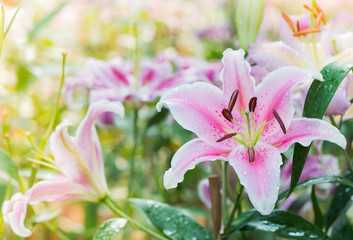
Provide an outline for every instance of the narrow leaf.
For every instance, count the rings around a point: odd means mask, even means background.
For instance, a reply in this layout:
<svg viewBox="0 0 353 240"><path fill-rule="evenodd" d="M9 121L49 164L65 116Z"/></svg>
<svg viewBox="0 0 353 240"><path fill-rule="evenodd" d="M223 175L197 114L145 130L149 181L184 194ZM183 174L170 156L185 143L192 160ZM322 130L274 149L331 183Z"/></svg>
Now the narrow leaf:
<svg viewBox="0 0 353 240"><path fill-rule="evenodd" d="M9 176L18 181L19 181L19 175L17 166L15 164L11 158L1 149L0 150L0 169L6 172Z"/></svg>
<svg viewBox="0 0 353 240"><path fill-rule="evenodd" d="M347 211L350 206L352 205L353 187L353 186L349 186L342 184L336 189L336 190L331 202L327 215L326 220L326 230L327 232L329 228L336 219L342 214ZM353 176L352 172L348 171L345 177L350 180L353 181Z"/></svg>
<svg viewBox="0 0 353 240"><path fill-rule="evenodd" d="M65 1L61 3L60 3L56 8L42 19L36 23L34 27L30 33L29 34L29 41L32 41L33 39L41 29L53 19L61 10L68 2L69 1Z"/></svg>
<svg viewBox="0 0 353 240"><path fill-rule="evenodd" d="M353 232L352 225L346 215L344 214L339 217L334 226L332 231L332 235L331 237L332 239L347 240L352 240Z"/></svg>
<svg viewBox="0 0 353 240"><path fill-rule="evenodd" d="M100 226L96 232L93 237L93 240L110 240L114 239L117 234L124 228L127 222L127 220L123 218L113 218L106 221Z"/></svg>
<svg viewBox="0 0 353 240"><path fill-rule="evenodd" d="M233 223L231 227L235 226L236 230L242 225L242 227L238 230L242 231L253 231L266 232L271 233L279 237L294 239L328 239L324 232L323 232L316 226L309 222L303 218L295 214L288 211L282 210L274 210L271 214L267 215L262 215L258 212L254 210L250 210L241 214L238 218L245 220L241 225L237 218ZM234 228L230 231L234 232ZM244 214L247 217L243 217Z"/></svg>
<svg viewBox="0 0 353 240"><path fill-rule="evenodd" d="M316 195L315 190L315 185L312 185L311 194L311 199L313 207L315 219L314 221L315 225L319 227L321 229L323 229L325 223L324 222L324 217L319 206Z"/></svg>
<svg viewBox="0 0 353 240"><path fill-rule="evenodd" d="M314 80L309 90L306 98L304 107L303 112L303 117L311 118L315 118L322 119L325 113L328 106L341 82L346 76L353 68L352 64L348 64L343 62L333 62L323 68L321 71L324 81L322 82ZM297 143L295 146L293 158L293 165L291 178L291 182L288 194L288 196L292 193L300 178L310 147L304 147Z"/></svg>
<svg viewBox="0 0 353 240"><path fill-rule="evenodd" d="M165 235L174 240L203 240L212 239L212 237L208 231L191 218L183 214L176 209L166 204L157 202L151 200L137 199L128 199L141 209L142 209L149 219L154 226L165 234Z"/></svg>
<svg viewBox="0 0 353 240"><path fill-rule="evenodd" d="M294 191L310 186L315 184L330 183L339 183L343 185L353 187L353 181L350 180L346 178L343 178L339 176L319 176L321 177L311 178L306 180L298 184L293 190ZM280 194L278 197L278 201L284 198L288 195L289 189Z"/></svg>

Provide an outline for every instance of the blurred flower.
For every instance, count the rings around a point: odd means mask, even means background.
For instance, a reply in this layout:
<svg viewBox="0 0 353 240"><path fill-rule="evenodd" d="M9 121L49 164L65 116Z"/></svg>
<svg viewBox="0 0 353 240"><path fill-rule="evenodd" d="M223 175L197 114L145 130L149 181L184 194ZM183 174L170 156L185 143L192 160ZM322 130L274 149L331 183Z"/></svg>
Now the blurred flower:
<svg viewBox="0 0 353 240"><path fill-rule="evenodd" d="M31 235L31 231L25 228L24 223L28 204L35 204L41 202L47 202L78 199L97 202L106 197L108 193L108 189L105 177L101 146L98 137L94 124L97 117L101 114L108 111L116 113L123 117L124 113L123 106L119 103L101 101L91 105L87 114L79 126L75 137L68 136L67 127L71 125L69 121L64 120L57 127L50 137L50 148L54 156L54 160L48 159L48 164L61 173L58 176L52 179L41 181L33 185L33 187L27 190L23 196L21 193L14 194L9 201L5 201L2 207L4 221L9 224L15 233L20 236L25 237Z"/></svg>
<svg viewBox="0 0 353 240"><path fill-rule="evenodd" d="M244 59L244 51L227 49L224 53L222 61L224 65L221 76L223 83L223 91L213 85L201 82L190 84L186 84L170 90L163 95L156 109L161 110L163 103L167 105L176 121L186 129L195 133L199 137L184 144L172 158L171 167L164 175L164 184L167 189L176 187L179 182L183 181L184 175L187 170L194 168L196 164L207 161L221 160L228 161L237 174L241 183L245 188L254 207L262 214L269 214L273 209L277 199L280 180L280 167L282 160L280 153L286 151L292 143L298 142L307 147L314 139L324 139L345 147L346 141L343 135L334 127L324 121L317 119L297 118L293 119L294 111L291 102L291 90L298 83L312 80L321 76L318 72L295 67L288 67L282 68L268 75L261 84L255 87L253 79L250 75L250 66Z"/></svg>
<svg viewBox="0 0 353 240"><path fill-rule="evenodd" d="M198 185L198 194L202 202L207 208L211 208L211 198L209 186L209 180L206 178L200 181Z"/></svg>
<svg viewBox="0 0 353 240"><path fill-rule="evenodd" d="M320 150L322 146L322 142L319 140L319 144L315 144L316 154L317 155L309 154L306 160L299 182L304 181L308 179L328 175L338 175L340 171L338 163L338 158L334 156L326 154L322 154ZM280 188L283 191L288 189L290 185L292 169L293 160L291 158L284 166L281 171L280 177L281 181ZM327 183L325 184L320 184L316 185L315 191L318 197L324 199L328 197L333 193L336 188L334 184ZM290 197L284 201L281 201L279 208L284 209L289 209L293 203L297 200L299 196L295 193L292 193ZM311 201L308 201L300 207L299 215L304 215L307 210L312 210ZM307 192L302 193L311 196Z"/></svg>
<svg viewBox="0 0 353 240"><path fill-rule="evenodd" d="M310 15L299 15L287 16L284 12L281 27L281 36L284 41L270 42L258 42L249 46L248 53L248 61L257 66L253 68L252 75L260 82L267 73L284 66L298 66L306 68L320 70L326 65L335 61L344 61L349 63L353 63L353 48L351 44L353 40L353 33L352 31L339 34L343 26L352 28L353 22L347 15L347 13L340 13L332 23L327 23L326 27L321 30L320 25L322 23L326 24L326 18L324 13L317 3L314 9L314 22L312 25ZM334 96L325 114L343 115L350 105L349 99L347 93L348 79L345 79ZM304 99L309 88L309 84L302 92L302 96L300 98ZM338 32L334 31L336 25ZM341 22L346 20L346 24ZM342 20L338 22L337 18Z"/></svg>
<svg viewBox="0 0 353 240"><path fill-rule="evenodd" d="M182 57L178 55L169 55L165 53L159 55L154 59L143 59L140 63L138 73L134 70L134 65L132 61L115 58L108 61L104 61L92 58L87 60L86 65L84 70L75 76L68 78L63 91L67 97L68 106L76 109L82 107L75 101L74 94L77 89L86 87L90 89L90 102L94 102L103 99L107 99L111 101L119 101L123 102L131 99L140 102L151 102L170 88L184 83L198 80L203 81L216 82L218 73L220 67L220 63L208 63L195 58Z"/></svg>

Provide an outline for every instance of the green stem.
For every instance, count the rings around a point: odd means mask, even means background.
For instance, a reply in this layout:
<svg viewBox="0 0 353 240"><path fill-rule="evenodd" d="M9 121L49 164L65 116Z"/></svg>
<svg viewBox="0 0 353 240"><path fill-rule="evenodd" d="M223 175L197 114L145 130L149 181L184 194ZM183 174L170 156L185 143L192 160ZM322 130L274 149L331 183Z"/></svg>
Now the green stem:
<svg viewBox="0 0 353 240"><path fill-rule="evenodd" d="M349 156L348 155L347 151L345 149L341 148L341 149L348 164L351 171L353 172L353 164Z"/></svg>
<svg viewBox="0 0 353 240"><path fill-rule="evenodd" d="M331 115L329 115L329 117L331 124L335 127L339 129L339 127L336 123L333 116Z"/></svg>
<svg viewBox="0 0 353 240"><path fill-rule="evenodd" d="M46 222L43 222L43 225L50 231L56 235L59 239L64 240L70 240L70 238L68 237L63 233L55 229L50 224Z"/></svg>
<svg viewBox="0 0 353 240"><path fill-rule="evenodd" d="M230 226L234 218L236 210L239 209L241 197L244 189L245 188L241 185L240 189L235 202L230 215L229 218L228 222L227 223L225 228L226 230L229 229Z"/></svg>
<svg viewBox="0 0 353 240"><path fill-rule="evenodd" d="M223 225L224 227L227 222L227 176L228 162L223 162L222 182L222 207L223 221Z"/></svg>
<svg viewBox="0 0 353 240"><path fill-rule="evenodd" d="M138 109L135 109L133 113L133 147L129 162L130 168L130 174L128 182L128 196L131 197L134 195L134 189L135 183L134 185L135 175L135 159L138 143Z"/></svg>
<svg viewBox="0 0 353 240"><path fill-rule="evenodd" d="M52 131L57 118L59 106L59 103L61 96L62 89L64 84L65 74L65 70L66 56L68 55L63 53L62 56L63 56L62 67L62 71L58 95L56 100L55 111L52 117L46 132L40 143L40 144L39 148L41 152L43 151L45 147L49 137ZM28 184L29 189L34 183L39 166L37 165L34 166L32 163L31 173ZM40 153L37 153L36 160L40 160Z"/></svg>
<svg viewBox="0 0 353 240"><path fill-rule="evenodd" d="M106 197L102 202L114 212L115 214L128 220L129 223L133 226L135 226L141 230L145 232L156 239L163 240L169 240L169 239L152 230L149 229L133 219L122 211L122 210L119 209L109 197Z"/></svg>

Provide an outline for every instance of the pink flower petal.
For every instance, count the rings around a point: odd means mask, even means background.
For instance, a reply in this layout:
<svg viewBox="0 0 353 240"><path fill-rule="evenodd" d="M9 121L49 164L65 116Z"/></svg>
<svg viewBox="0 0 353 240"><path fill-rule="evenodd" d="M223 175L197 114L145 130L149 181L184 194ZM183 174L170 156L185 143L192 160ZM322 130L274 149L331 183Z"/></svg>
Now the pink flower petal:
<svg viewBox="0 0 353 240"><path fill-rule="evenodd" d="M322 80L322 75L317 71L300 68L298 67L288 66L276 70L267 75L263 81L257 87L255 91L255 95L258 100L258 105L255 111L256 119L257 123L261 124L266 121L274 120L274 115L272 114L272 110L275 109L281 118L286 128L288 128L294 114L294 110L291 101L291 92L294 86L300 82L311 81L314 79Z"/></svg>
<svg viewBox="0 0 353 240"><path fill-rule="evenodd" d="M164 103L168 106L170 111L174 118L182 127L195 133L201 139L210 145L220 148L231 150L236 145L236 141L224 141L220 143L215 142L227 134L226 130L230 132L237 132L240 127L236 128L237 125L229 123L222 115L222 109L228 107L228 103L224 103L221 90L219 88L207 83L199 82L197 83L183 85L170 90L165 93L157 105L159 112ZM242 117L240 117L233 115L234 118L239 119Z"/></svg>
<svg viewBox="0 0 353 240"><path fill-rule="evenodd" d="M226 49L223 54L222 62L224 66L221 72L221 80L223 81L224 101L228 103L234 91L238 89L239 90L239 94L237 102L237 106L241 109L247 109L249 100L254 94L254 80L250 73L250 67L249 63L244 60L245 52L241 49L236 51L231 49Z"/></svg>
<svg viewBox="0 0 353 240"><path fill-rule="evenodd" d="M186 143L180 148L178 150L173 157L171 164L171 168L165 172L164 177L164 185L166 189L175 188L179 182L182 182L184 178L184 174L189 170L194 168L198 164L202 162L208 161L221 160L226 160L226 158L220 155L224 152L210 146L201 140L199 139L195 139Z"/></svg>
<svg viewBox="0 0 353 240"><path fill-rule="evenodd" d="M209 185L209 180L206 178L200 181L198 185L198 194L200 198L200 199L206 207L210 209L211 207L211 199Z"/></svg>
<svg viewBox="0 0 353 240"><path fill-rule="evenodd" d="M232 151L228 157L230 165L233 167L238 176L241 183L245 188L248 194L249 198L253 205L261 214L266 215L271 213L274 207L278 197L278 193L280 182L280 167L282 164L282 159L279 151L274 147L263 143L259 143L254 147L255 153L255 159L253 162L249 162L248 151L242 145Z"/></svg>
<svg viewBox="0 0 353 240"><path fill-rule="evenodd" d="M323 120L306 118L299 118L297 119L293 119L290 126L287 130L287 133L279 136L271 142L271 145L276 146L280 152L286 151L292 143L297 142L304 146L308 146L313 140L324 140L332 142L338 145L343 148L345 148L347 143L345 137L340 133L338 129Z"/></svg>
<svg viewBox="0 0 353 240"><path fill-rule="evenodd" d="M296 66L300 67L302 66L306 66L306 64L303 60L299 52L295 51L294 49L279 40L278 42L272 42L257 44L252 44L249 46L248 53L249 53L247 59L249 62L253 62L270 72L282 67L291 65L292 66Z"/></svg>
<svg viewBox="0 0 353 240"><path fill-rule="evenodd" d="M26 237L31 236L32 232L24 226L24 221L26 216L28 203L28 198L21 193L17 193L13 195L9 201L4 201L3 205L2 206L2 212L4 221L10 225L12 230L17 235L22 237Z"/></svg>
<svg viewBox="0 0 353 240"><path fill-rule="evenodd" d="M30 196L29 203L32 205L41 202L48 202L68 200L76 199L80 199L95 202L97 202L101 196L97 196L94 189L89 186L86 186L76 183L62 175L60 175L53 179L41 181L33 185L33 187L29 190L29 198Z"/></svg>

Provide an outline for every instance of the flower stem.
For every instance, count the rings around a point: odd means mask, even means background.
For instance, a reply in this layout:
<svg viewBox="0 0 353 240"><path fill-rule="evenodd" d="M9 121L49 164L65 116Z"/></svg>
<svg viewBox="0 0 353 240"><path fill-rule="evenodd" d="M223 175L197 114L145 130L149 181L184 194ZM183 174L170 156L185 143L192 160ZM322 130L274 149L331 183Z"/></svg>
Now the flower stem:
<svg viewBox="0 0 353 240"><path fill-rule="evenodd" d="M169 240L169 239L150 229L149 229L133 219L122 211L122 210L119 209L109 197L106 197L102 202L114 212L115 214L128 220L129 223L134 227L136 227L141 230L145 232L150 235L156 239L163 240Z"/></svg>
<svg viewBox="0 0 353 240"><path fill-rule="evenodd" d="M226 230L228 230L234 218L236 210L239 208L240 204L241 197L244 189L245 188L241 185L240 189L235 202L230 215L229 218L229 219L225 227Z"/></svg>
<svg viewBox="0 0 353 240"><path fill-rule="evenodd" d="M62 56L63 56L62 65L62 71L58 95L56 101L55 109L54 114L53 114L48 127L45 134L40 143L40 144L39 148L41 152L43 151L45 147L49 137L52 131L57 118L59 106L59 102L61 97L61 92L64 84L65 74L65 66L67 53L63 53ZM36 166L32 165L30 179L29 177L28 187L30 188L34 183L39 166L37 164ZM40 153L37 153L36 160L40 160L41 156L40 157Z"/></svg>
<svg viewBox="0 0 353 240"><path fill-rule="evenodd" d="M138 109L135 109L133 113L133 147L131 155L129 161L130 173L128 181L128 195L129 197L133 197L134 193L134 189L135 183L134 185L135 175L135 159L138 143Z"/></svg>
<svg viewBox="0 0 353 240"><path fill-rule="evenodd" d="M223 221L223 225L224 227L227 222L227 176L228 162L223 162L222 182L222 209Z"/></svg>

